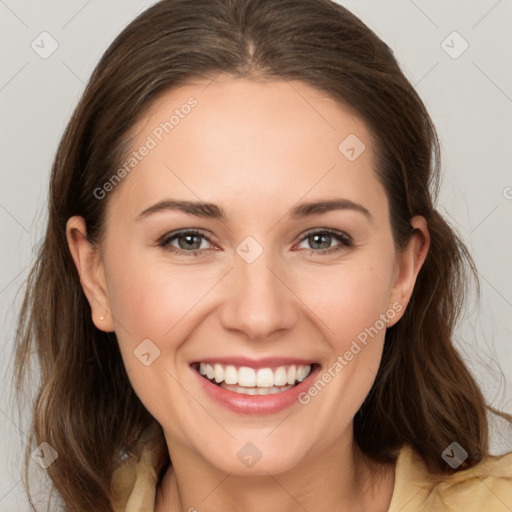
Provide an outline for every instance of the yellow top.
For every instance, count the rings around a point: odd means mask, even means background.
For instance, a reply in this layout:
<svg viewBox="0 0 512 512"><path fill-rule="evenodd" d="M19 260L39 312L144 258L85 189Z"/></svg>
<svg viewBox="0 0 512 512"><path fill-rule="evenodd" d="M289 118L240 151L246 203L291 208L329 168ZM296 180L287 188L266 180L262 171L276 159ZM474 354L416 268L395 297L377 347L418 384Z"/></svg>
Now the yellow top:
<svg viewBox="0 0 512 512"><path fill-rule="evenodd" d="M498 456L490 456L474 467L445 476L429 473L420 455L408 445L404 445L399 452L395 468L395 483L392 498L388 512L512 512L512 452ZM115 512L153 512L157 481L155 467L161 455L162 445L146 442L141 451L141 455L125 461L114 472L112 483Z"/></svg>

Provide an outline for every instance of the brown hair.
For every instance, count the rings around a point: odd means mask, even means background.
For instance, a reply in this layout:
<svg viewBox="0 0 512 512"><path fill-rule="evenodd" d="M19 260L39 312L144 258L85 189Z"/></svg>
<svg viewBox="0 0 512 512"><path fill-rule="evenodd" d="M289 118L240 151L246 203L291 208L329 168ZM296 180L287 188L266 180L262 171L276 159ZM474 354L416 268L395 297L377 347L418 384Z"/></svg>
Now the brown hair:
<svg viewBox="0 0 512 512"><path fill-rule="evenodd" d="M403 442L418 450L431 470L441 474L451 470L440 456L444 449L455 440L470 454L459 470L475 465L489 454L486 408L511 421L511 417L490 407L452 342L453 329L463 305L468 281L476 275L472 260L460 239L435 209L439 172L439 142L425 106L399 67L390 48L363 23L343 7L327 0L163 0L142 13L112 43L95 69L62 138L52 168L49 198L49 218L44 242L29 276L17 332L17 390L21 390L30 367L30 354L36 352L41 373L27 457L34 445L46 440L60 455L47 471L67 508L74 511L110 511L110 483L117 453L135 440L143 428L155 422L130 386L114 334L96 330L67 244L65 229L68 218L77 214L85 218L91 244L100 242L107 200L98 200L93 191L109 180L122 161L130 142L129 131L161 93L196 78L214 78L220 73L262 80L299 80L354 108L376 139L376 173L387 190L394 240L398 249L403 248L411 235L410 219L416 214L427 218L431 239L430 249L403 318L387 331L381 365L372 388L354 419L355 440L367 455L378 461L393 461Z"/></svg>

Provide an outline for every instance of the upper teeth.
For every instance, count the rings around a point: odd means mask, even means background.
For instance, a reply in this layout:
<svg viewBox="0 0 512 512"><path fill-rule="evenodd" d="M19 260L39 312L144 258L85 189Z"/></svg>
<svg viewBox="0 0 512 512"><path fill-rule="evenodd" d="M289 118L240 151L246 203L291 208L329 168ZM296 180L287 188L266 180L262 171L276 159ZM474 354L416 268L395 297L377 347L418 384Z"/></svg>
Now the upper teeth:
<svg viewBox="0 0 512 512"><path fill-rule="evenodd" d="M256 369L248 367L237 367L230 365L199 363L199 373L218 383L224 382L227 384L237 384L243 387L265 387L292 385L297 381L302 382L309 374L311 370L311 365L289 365L288 367L282 366L275 368L262 368Z"/></svg>

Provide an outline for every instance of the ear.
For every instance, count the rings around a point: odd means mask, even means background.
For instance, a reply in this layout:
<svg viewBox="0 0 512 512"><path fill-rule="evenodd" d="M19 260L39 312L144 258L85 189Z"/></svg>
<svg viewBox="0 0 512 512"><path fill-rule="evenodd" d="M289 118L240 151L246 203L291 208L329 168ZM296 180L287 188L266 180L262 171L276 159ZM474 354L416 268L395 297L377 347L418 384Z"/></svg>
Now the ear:
<svg viewBox="0 0 512 512"><path fill-rule="evenodd" d="M91 244L87 237L86 223L83 217L75 216L68 219L66 226L66 235L69 248L80 278L80 282L91 308L92 314L92 320L95 326L99 329L106 332L114 331L114 327L110 311L106 282L103 265L99 248Z"/></svg>
<svg viewBox="0 0 512 512"><path fill-rule="evenodd" d="M412 294L418 274L426 258L430 244L430 237L426 220L423 216L416 216L411 219L410 223L414 230L406 248L398 253L396 263L394 281L390 295L390 305L399 303L402 307L397 315L392 320L388 322L387 327L394 325L403 315Z"/></svg>

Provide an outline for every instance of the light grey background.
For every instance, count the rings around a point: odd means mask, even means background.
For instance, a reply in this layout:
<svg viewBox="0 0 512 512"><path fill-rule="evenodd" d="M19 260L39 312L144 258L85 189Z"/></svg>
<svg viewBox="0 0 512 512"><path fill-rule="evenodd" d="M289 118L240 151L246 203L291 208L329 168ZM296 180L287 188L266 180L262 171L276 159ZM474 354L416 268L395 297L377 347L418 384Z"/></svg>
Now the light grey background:
<svg viewBox="0 0 512 512"><path fill-rule="evenodd" d="M345 0L340 2L355 13L387 42L426 104L438 129L442 144L444 180L439 206L467 242L477 263L482 284L481 310L470 309L457 333L457 343L482 386L487 399L495 406L512 413L512 270L512 175L511 171L512 69L510 65L512 2L508 0L451 1L437 0ZM0 405L0 511L28 511L20 478L20 456L27 429L26 416L21 421L11 396L12 344L16 316L22 296L21 291L34 256L32 249L43 234L49 170L58 142L93 68L108 45L127 23L153 2L132 0L46 0L0 0L0 33L2 54L0 74L1 150L0 224L2 229L0 291L3 349L0 355L2 390ZM502 453L512 449L504 427L497 422L493 426L493 453ZM32 47L32 43L40 52L49 52L53 43L44 30L59 44L53 54L43 59ZM37 467L33 472L44 480L45 471ZM466 41L469 46L459 57Z"/></svg>

